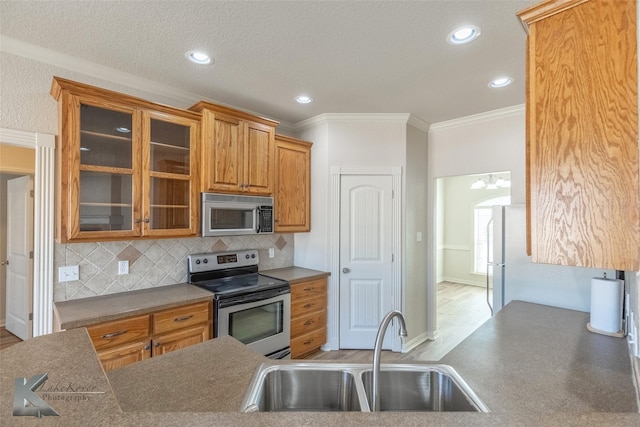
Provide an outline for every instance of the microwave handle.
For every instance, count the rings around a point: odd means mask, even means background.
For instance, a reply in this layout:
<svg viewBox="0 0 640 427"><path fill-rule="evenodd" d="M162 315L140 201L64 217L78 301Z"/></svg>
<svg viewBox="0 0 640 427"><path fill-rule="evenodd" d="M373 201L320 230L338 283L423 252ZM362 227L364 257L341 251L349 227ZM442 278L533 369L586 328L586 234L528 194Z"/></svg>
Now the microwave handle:
<svg viewBox="0 0 640 427"><path fill-rule="evenodd" d="M256 217L254 222L255 226L254 232L259 233L261 232L261 213L262 209L258 206L256 209L255 213Z"/></svg>

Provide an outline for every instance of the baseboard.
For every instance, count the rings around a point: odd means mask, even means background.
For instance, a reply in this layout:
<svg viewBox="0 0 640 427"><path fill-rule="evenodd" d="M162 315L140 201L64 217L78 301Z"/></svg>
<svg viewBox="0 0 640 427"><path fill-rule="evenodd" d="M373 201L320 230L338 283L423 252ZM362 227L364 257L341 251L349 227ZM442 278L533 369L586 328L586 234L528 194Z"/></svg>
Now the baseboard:
<svg viewBox="0 0 640 427"><path fill-rule="evenodd" d="M439 281L444 281L457 283L461 284L474 286L481 287L486 287L486 283L476 282L469 280L451 277L445 276Z"/></svg>
<svg viewBox="0 0 640 427"><path fill-rule="evenodd" d="M410 351L421 344L429 339L426 331L421 334L417 336L409 341L405 341L402 345L401 347L401 351L402 353L406 353Z"/></svg>

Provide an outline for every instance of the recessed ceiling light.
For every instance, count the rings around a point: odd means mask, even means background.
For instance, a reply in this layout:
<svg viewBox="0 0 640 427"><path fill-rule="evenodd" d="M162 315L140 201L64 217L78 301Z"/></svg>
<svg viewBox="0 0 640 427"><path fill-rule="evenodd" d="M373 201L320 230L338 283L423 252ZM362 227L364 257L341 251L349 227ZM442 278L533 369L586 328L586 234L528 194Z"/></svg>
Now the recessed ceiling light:
<svg viewBox="0 0 640 427"><path fill-rule="evenodd" d="M507 77L503 77L495 79L489 83L489 87L494 88L499 88L507 86L511 84L513 80L511 78Z"/></svg>
<svg viewBox="0 0 640 427"><path fill-rule="evenodd" d="M296 102L300 103L301 104L307 104L312 102L313 100L311 97L303 95L299 96L298 96L295 98Z"/></svg>
<svg viewBox="0 0 640 427"><path fill-rule="evenodd" d="M451 44L462 44L467 43L477 38L482 33L478 27L471 25L467 26L461 27L454 30L450 33L447 39Z"/></svg>
<svg viewBox="0 0 640 427"><path fill-rule="evenodd" d="M205 53L200 51L196 51L192 50L185 53L185 57L191 61L197 64L202 65L209 65L213 64L214 60L209 55Z"/></svg>
<svg viewBox="0 0 640 427"><path fill-rule="evenodd" d="M129 133L132 131L128 128L124 127L117 127L116 130L117 132L124 133Z"/></svg>

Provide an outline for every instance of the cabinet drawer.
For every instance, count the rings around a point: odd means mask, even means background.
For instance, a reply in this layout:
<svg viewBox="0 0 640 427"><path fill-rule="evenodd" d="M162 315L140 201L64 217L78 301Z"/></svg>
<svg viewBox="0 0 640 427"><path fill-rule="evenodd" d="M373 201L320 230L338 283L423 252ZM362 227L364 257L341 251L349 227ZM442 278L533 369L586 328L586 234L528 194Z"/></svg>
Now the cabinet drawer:
<svg viewBox="0 0 640 427"><path fill-rule="evenodd" d="M294 318L300 316L306 315L312 312L316 311L325 310L326 306L326 295L321 295L319 296L302 300L298 300L292 301L291 306L291 317Z"/></svg>
<svg viewBox="0 0 640 427"><path fill-rule="evenodd" d="M326 294L326 279L324 278L314 280L291 285L291 289L292 299L303 298L307 298L315 296L322 295Z"/></svg>
<svg viewBox="0 0 640 427"><path fill-rule="evenodd" d="M326 327L326 309L321 311L313 312L311 314L291 319L291 337L294 338L300 336L318 329Z"/></svg>
<svg viewBox="0 0 640 427"><path fill-rule="evenodd" d="M150 335L150 322L149 315L144 315L140 316L132 317L126 319L111 321L88 327L87 329L96 350L110 348L125 343L142 340L146 338Z"/></svg>
<svg viewBox="0 0 640 427"><path fill-rule="evenodd" d="M322 327L322 329L312 332L291 340L291 358L297 358L309 354L319 349L326 341L326 329Z"/></svg>
<svg viewBox="0 0 640 427"><path fill-rule="evenodd" d="M155 334L164 333L200 324L209 321L209 302L201 302L203 303L192 304L162 311L153 314L153 330Z"/></svg>

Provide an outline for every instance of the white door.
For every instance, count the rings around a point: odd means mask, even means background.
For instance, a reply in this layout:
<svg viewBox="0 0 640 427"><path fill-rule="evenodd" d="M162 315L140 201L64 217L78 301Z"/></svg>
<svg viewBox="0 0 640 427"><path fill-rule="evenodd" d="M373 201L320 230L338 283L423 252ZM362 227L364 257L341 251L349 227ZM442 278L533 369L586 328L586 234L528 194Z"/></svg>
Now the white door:
<svg viewBox="0 0 640 427"><path fill-rule="evenodd" d="M7 181L7 258L6 273L6 329L23 340L31 338L32 334L32 321L30 317L32 310L32 292L33 262L31 257L33 237L33 199L32 195L33 181L29 175Z"/></svg>
<svg viewBox="0 0 640 427"><path fill-rule="evenodd" d="M379 324L386 313L393 309L393 299L392 230L393 226L392 209L392 177L388 175L343 175L341 179L340 222L340 332L339 340L341 349L373 349ZM388 333L384 343L384 348L390 349L392 341Z"/></svg>

